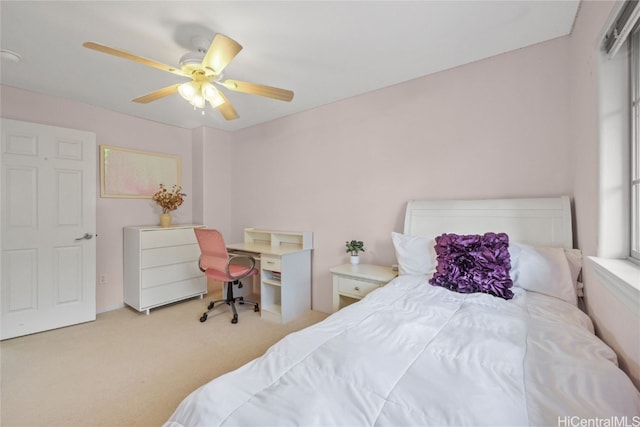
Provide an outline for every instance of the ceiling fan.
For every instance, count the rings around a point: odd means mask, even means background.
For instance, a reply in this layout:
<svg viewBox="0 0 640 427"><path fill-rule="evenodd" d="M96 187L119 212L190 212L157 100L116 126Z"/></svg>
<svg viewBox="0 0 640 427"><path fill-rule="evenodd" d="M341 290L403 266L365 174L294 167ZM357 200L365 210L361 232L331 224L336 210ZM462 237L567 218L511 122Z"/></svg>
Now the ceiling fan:
<svg viewBox="0 0 640 427"><path fill-rule="evenodd" d="M294 93L289 90L274 87L228 79L223 80L223 70L240 51L243 47L234 40L222 34L216 34L210 44L208 39L204 37L195 37L191 40L198 52L190 52L182 56L180 60L180 69L138 56L129 52L93 42L86 42L82 45L87 48L133 61L184 77L191 78L189 82L169 86L131 100L138 103L148 103L173 94L178 93L196 108L204 108L207 102L221 113L226 120L233 120L237 118L238 114L223 92L216 89L215 84L230 90L261 96L288 102L292 100Z"/></svg>

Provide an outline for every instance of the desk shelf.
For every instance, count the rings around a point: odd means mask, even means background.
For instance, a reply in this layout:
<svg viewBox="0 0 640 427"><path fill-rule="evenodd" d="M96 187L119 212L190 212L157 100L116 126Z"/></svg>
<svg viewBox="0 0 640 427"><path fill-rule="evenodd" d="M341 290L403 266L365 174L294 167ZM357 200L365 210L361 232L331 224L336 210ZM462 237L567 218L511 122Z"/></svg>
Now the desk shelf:
<svg viewBox="0 0 640 427"><path fill-rule="evenodd" d="M271 280L267 279L263 279L262 282L265 284L273 286L281 287L282 285L280 281Z"/></svg>
<svg viewBox="0 0 640 427"><path fill-rule="evenodd" d="M283 247L284 248L290 248L298 250L311 250L313 245L311 232L298 232L276 231L272 231L253 228L244 229L245 243L249 244L266 245L275 248Z"/></svg>

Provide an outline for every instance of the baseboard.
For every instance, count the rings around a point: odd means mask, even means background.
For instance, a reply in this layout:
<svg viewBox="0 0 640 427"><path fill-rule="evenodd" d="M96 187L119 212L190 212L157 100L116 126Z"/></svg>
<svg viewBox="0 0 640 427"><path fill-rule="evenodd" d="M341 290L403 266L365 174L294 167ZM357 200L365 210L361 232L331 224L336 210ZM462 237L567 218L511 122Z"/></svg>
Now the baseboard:
<svg viewBox="0 0 640 427"><path fill-rule="evenodd" d="M124 304L120 304L120 305L103 308L96 311L96 314L99 314L115 310L120 309L125 307L125 305Z"/></svg>

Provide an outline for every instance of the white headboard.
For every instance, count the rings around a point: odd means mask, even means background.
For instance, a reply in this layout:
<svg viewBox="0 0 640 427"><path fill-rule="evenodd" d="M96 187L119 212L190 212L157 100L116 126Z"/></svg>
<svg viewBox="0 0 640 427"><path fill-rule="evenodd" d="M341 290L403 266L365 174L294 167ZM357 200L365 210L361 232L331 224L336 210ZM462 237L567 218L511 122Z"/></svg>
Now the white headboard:
<svg viewBox="0 0 640 427"><path fill-rule="evenodd" d="M469 234L482 234L486 232L506 232L511 240L534 245L573 248L573 243L570 200L567 195L555 198L499 199L475 200L410 200L407 206L405 219L404 234L434 237L444 233Z"/></svg>

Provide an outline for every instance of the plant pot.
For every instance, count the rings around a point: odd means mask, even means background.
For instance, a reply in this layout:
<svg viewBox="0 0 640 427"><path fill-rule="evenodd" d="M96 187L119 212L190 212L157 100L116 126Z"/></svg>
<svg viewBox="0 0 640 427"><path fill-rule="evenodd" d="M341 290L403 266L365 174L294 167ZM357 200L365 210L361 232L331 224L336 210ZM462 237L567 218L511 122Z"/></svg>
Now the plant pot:
<svg viewBox="0 0 640 427"><path fill-rule="evenodd" d="M357 255L351 255L350 258L351 264L355 264L353 265L359 264L360 260L359 256Z"/></svg>
<svg viewBox="0 0 640 427"><path fill-rule="evenodd" d="M165 213L167 214L161 214L160 217L160 226L164 228L170 227L172 219L171 214Z"/></svg>

